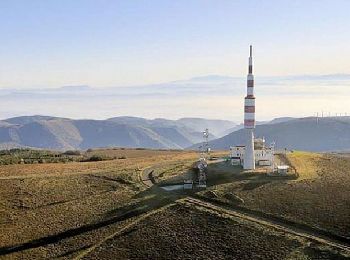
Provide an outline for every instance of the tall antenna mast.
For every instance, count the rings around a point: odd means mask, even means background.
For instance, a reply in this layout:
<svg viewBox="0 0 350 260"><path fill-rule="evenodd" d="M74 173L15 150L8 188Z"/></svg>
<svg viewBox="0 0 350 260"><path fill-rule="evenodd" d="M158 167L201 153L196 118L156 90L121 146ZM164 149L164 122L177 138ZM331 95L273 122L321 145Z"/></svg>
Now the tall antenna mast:
<svg viewBox="0 0 350 260"><path fill-rule="evenodd" d="M244 155L243 168L250 170L255 169L254 141L255 116L255 108L254 85L253 67L252 56L252 45L250 45L248 62L249 64L248 68L247 83L247 94L245 98L244 107L244 126L246 137L245 150Z"/></svg>

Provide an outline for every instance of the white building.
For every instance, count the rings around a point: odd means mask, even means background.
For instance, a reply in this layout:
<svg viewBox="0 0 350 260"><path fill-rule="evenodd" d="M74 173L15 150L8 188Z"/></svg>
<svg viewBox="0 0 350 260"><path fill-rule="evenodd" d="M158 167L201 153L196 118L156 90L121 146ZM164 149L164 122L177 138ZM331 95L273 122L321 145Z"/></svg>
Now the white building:
<svg viewBox="0 0 350 260"><path fill-rule="evenodd" d="M287 175L288 173L289 166L287 165L279 165L281 166L277 166L277 173L280 175Z"/></svg>
<svg viewBox="0 0 350 260"><path fill-rule="evenodd" d="M254 141L254 151L255 165L264 166L272 166L274 162L274 148L273 146L267 147L265 146L265 142L264 138L256 138ZM232 165L239 165L243 166L244 164L245 145L239 145L237 146L230 147L230 157Z"/></svg>

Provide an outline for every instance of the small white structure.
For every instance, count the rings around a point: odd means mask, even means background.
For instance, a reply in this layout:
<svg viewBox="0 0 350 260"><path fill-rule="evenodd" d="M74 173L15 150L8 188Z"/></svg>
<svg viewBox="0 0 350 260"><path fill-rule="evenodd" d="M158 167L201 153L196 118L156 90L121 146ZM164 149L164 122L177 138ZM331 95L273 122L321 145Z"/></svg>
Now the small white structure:
<svg viewBox="0 0 350 260"><path fill-rule="evenodd" d="M277 173L280 175L287 175L288 173L289 166L287 165L279 165L281 166L277 166Z"/></svg>
<svg viewBox="0 0 350 260"><path fill-rule="evenodd" d="M234 165L243 165L244 156L245 150L245 146L243 145L237 145L239 146L230 147L230 154L231 164Z"/></svg>
<svg viewBox="0 0 350 260"><path fill-rule="evenodd" d="M255 165L264 166L272 166L274 162L274 147L272 146L266 147L265 144L265 139L263 138L256 138L254 141L254 153ZM230 147L230 154L231 164L234 165L244 165L245 146L243 145L240 145L236 146Z"/></svg>

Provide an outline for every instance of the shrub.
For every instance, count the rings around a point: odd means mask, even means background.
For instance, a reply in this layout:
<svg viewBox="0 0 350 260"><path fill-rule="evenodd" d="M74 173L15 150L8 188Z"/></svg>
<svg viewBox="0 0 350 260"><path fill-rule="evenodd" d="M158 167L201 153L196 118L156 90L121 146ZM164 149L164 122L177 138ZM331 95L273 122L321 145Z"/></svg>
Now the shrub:
<svg viewBox="0 0 350 260"><path fill-rule="evenodd" d="M102 156L98 155L93 155L83 160L85 162L90 162L99 161L103 161L104 159Z"/></svg>
<svg viewBox="0 0 350 260"><path fill-rule="evenodd" d="M66 151L62 154L64 155L79 156L81 155L81 152L78 150L70 150Z"/></svg>

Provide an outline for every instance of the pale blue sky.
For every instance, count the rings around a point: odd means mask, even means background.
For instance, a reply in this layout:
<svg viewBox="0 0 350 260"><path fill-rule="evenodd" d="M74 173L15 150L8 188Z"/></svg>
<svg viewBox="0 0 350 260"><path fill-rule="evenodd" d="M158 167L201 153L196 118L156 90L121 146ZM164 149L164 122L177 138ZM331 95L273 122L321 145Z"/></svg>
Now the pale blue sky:
<svg viewBox="0 0 350 260"><path fill-rule="evenodd" d="M188 78L199 75L216 74L242 76L246 75L248 50L249 43L254 45L255 75L262 75L328 74L333 73L350 73L350 1L330 0L251 1L217 0L208 1L182 0L127 0L123 1L111 0L0 0L0 88L9 87L25 88L32 87L58 87L64 85L80 85L84 84L99 87L155 83Z"/></svg>

